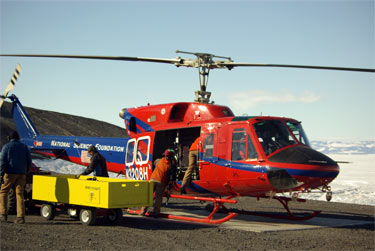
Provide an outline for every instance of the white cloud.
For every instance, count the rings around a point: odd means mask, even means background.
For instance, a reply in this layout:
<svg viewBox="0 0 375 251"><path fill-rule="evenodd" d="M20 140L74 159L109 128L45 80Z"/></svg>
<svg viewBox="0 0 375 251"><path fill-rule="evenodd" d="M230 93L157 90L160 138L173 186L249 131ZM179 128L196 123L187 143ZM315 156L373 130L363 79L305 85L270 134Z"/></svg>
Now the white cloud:
<svg viewBox="0 0 375 251"><path fill-rule="evenodd" d="M321 97L319 94L314 93L310 91L306 91L299 94L294 93L289 90L282 90L275 92L266 91L260 90L253 90L255 91L232 92L228 94L229 103L231 107L235 110L248 110L255 107L259 105L267 104L288 103L294 102L307 103L313 103L319 101Z"/></svg>

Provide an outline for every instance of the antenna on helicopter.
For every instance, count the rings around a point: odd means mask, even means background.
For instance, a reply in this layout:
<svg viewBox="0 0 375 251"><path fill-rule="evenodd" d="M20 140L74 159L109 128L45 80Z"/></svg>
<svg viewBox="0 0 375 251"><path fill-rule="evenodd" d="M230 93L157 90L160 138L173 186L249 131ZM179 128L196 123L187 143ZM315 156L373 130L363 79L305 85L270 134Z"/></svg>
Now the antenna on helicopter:
<svg viewBox="0 0 375 251"><path fill-rule="evenodd" d="M189 54L194 55L198 58L197 59L191 62L191 67L194 67L198 69L200 88L200 90L195 91L195 102L205 103L209 103L210 101L211 92L206 91L207 87L210 69L212 69L217 68L217 67L213 58L220 58L227 59L226 63L233 62L230 57L217 56L212 54L204 53L198 53L182 51L176 50L176 53ZM180 66L180 64L176 64L176 66Z"/></svg>

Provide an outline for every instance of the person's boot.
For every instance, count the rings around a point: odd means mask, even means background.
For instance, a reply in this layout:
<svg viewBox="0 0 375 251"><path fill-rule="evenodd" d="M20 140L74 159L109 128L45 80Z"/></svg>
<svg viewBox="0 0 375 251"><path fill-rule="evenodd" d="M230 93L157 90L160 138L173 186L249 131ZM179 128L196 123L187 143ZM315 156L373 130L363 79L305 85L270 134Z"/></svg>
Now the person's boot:
<svg viewBox="0 0 375 251"><path fill-rule="evenodd" d="M25 222L25 221L24 217L17 217L15 221L13 222L16 224L24 224Z"/></svg>
<svg viewBox="0 0 375 251"><path fill-rule="evenodd" d="M187 193L185 187L186 186L181 186L180 191L181 196L182 194L186 194Z"/></svg>
<svg viewBox="0 0 375 251"><path fill-rule="evenodd" d="M7 215L1 215L0 218L0 222L7 222Z"/></svg>
<svg viewBox="0 0 375 251"><path fill-rule="evenodd" d="M148 209L148 207L142 207L140 211L139 215L143 215L143 217L146 213Z"/></svg>

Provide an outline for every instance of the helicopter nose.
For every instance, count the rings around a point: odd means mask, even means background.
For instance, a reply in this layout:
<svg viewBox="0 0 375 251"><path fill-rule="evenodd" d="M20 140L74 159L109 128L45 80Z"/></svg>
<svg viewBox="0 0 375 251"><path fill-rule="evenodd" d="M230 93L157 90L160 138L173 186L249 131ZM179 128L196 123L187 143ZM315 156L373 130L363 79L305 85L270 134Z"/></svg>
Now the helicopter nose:
<svg viewBox="0 0 375 251"><path fill-rule="evenodd" d="M327 156L307 146L297 145L298 146L291 147L283 150L270 157L268 160L274 162L280 163L303 164L311 165L332 166L338 166L336 162Z"/></svg>
<svg viewBox="0 0 375 251"><path fill-rule="evenodd" d="M277 176L278 177L288 177L289 182L289 186L298 185L303 183L306 187L313 188L328 184L330 182L339 175L339 167L336 162L327 156L307 146L299 145L282 150L267 159L271 162L286 164L284 171L270 172L269 176L273 177Z"/></svg>

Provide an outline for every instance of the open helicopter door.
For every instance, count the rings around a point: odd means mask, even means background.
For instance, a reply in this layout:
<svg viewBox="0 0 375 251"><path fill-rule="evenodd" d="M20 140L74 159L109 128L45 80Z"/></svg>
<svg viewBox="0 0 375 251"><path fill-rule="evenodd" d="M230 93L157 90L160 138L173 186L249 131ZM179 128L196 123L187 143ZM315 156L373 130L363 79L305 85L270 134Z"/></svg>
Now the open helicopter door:
<svg viewBox="0 0 375 251"><path fill-rule="evenodd" d="M201 138L199 162L199 170L201 178L201 182L209 182L211 186L215 186L215 182L219 187L223 180L226 180L225 169L223 159L225 152L223 156L223 149L225 149L227 140L220 136L225 128L221 127L221 123L209 123L202 126L201 133Z"/></svg>
<svg viewBox="0 0 375 251"><path fill-rule="evenodd" d="M214 152L215 148L215 145L217 141L217 131L211 128L208 129L207 126L203 126L202 129L200 139L201 140L198 148L200 155L199 153L198 161L200 173L209 177L216 177L216 170L212 169L212 164L216 163L218 158L216 157Z"/></svg>
<svg viewBox="0 0 375 251"><path fill-rule="evenodd" d="M155 166L155 160L162 158L163 154L166 149L173 149L176 154L176 164L175 173L172 175L176 182L183 180L184 174L189 164L189 149L194 140L200 135L201 127L192 127L190 128L183 128L167 130L157 131L156 130L153 146L152 156L154 163L153 169ZM192 180L199 180L199 171L194 169L192 176Z"/></svg>

